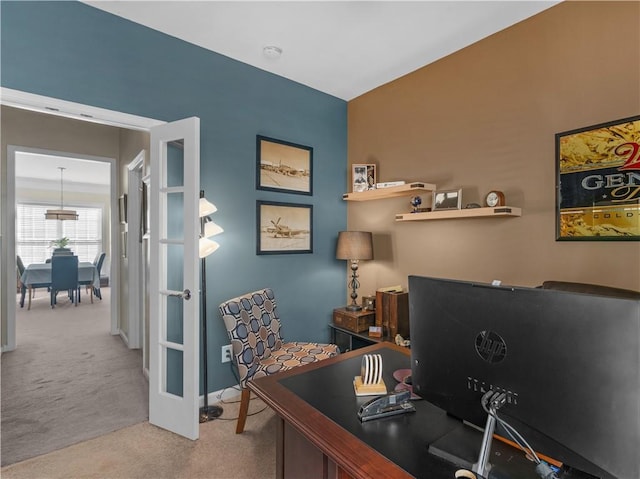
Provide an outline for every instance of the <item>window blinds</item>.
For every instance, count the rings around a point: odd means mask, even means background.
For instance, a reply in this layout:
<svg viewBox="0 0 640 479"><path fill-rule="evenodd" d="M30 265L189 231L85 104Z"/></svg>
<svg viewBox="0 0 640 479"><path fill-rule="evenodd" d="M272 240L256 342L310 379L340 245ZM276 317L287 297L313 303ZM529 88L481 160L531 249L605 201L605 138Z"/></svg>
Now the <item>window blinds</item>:
<svg viewBox="0 0 640 479"><path fill-rule="evenodd" d="M102 208L96 207L74 207L80 218L76 221L45 220L45 212L51 205L28 203L18 203L16 213L16 254L21 257L25 265L33 263L44 263L51 255L52 250L51 241L67 236L70 240L67 246L79 257L79 261L93 261L97 253L103 251L102 242Z"/></svg>

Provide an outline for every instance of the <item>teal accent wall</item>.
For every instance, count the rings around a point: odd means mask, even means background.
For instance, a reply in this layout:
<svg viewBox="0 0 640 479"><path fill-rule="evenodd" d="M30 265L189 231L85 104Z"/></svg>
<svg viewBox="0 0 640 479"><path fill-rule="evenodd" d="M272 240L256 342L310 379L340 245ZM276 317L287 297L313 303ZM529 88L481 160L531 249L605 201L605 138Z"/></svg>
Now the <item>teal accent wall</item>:
<svg viewBox="0 0 640 479"><path fill-rule="evenodd" d="M201 118L201 188L218 209L213 219L226 230L217 240L222 247L207 259L209 370L209 389L213 391L235 383L229 367L220 363L220 347L228 341L216 306L223 300L267 286L275 290L286 340L327 341L332 308L345 302L346 269L344 263L334 260L336 232L346 228L346 207L341 197L347 182L347 103L342 100L112 15L78 2L15 2L2 0L1 5L1 48L0 81L4 87L167 121L196 116ZM313 254L256 256L255 200L313 204ZM255 189L256 138L258 134L313 147L313 196L261 191Z"/></svg>

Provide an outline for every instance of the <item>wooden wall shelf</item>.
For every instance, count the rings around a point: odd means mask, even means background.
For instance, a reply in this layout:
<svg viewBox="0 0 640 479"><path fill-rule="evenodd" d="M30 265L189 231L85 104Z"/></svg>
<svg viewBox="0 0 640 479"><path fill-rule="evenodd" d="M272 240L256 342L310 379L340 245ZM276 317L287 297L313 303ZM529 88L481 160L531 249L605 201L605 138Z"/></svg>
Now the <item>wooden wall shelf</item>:
<svg viewBox="0 0 640 479"><path fill-rule="evenodd" d="M455 210L447 210L431 212L413 213L404 213L395 215L396 221L418 221L448 219L477 218L510 217L517 217L521 216L522 212L521 208L506 206L492 207L475 208Z"/></svg>
<svg viewBox="0 0 640 479"><path fill-rule="evenodd" d="M343 194L343 200L350 201L365 201L411 195L418 192L425 191L432 191L436 190L436 185L423 182L413 182L399 186L363 191L365 192L355 192Z"/></svg>

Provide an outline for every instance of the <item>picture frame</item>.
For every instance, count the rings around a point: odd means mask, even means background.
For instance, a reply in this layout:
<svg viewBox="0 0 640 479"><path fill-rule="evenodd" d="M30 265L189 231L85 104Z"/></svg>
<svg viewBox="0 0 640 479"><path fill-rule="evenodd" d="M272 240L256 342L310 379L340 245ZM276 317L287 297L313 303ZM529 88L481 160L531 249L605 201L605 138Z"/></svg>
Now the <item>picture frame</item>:
<svg viewBox="0 0 640 479"><path fill-rule="evenodd" d="M361 192L375 189L377 181L377 168L375 164L352 164L352 192Z"/></svg>
<svg viewBox="0 0 640 479"><path fill-rule="evenodd" d="M305 195L312 195L313 177L313 148L303 145L264 136L256 135L256 189L263 190Z"/></svg>
<svg viewBox="0 0 640 479"><path fill-rule="evenodd" d="M432 195L432 211L437 211L461 209L462 199L462 189L450 189L448 190L442 190L434 191Z"/></svg>
<svg viewBox="0 0 640 479"><path fill-rule="evenodd" d="M127 222L127 195L125 194L121 196L120 195L118 203L119 209L119 220L121 224L126 224Z"/></svg>
<svg viewBox="0 0 640 479"><path fill-rule="evenodd" d="M261 255L284 254L304 254L313 252L313 205L265 201L257 200L256 205L256 223L257 239L256 254Z"/></svg>
<svg viewBox="0 0 640 479"><path fill-rule="evenodd" d="M638 180L640 176L640 116L634 116L555 134L556 158L556 241L640 241L640 188Z"/></svg>

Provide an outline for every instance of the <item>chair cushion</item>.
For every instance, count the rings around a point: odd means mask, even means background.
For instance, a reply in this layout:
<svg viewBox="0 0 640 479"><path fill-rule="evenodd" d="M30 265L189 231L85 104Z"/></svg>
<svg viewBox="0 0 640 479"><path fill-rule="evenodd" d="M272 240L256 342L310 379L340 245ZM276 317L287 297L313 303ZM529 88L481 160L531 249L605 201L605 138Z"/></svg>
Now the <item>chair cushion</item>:
<svg viewBox="0 0 640 479"><path fill-rule="evenodd" d="M332 344L327 344L303 342L289 342L282 344L282 348L271 351L271 355L266 359L259 361L252 362L249 368L244 364L237 363L240 371L239 376L245 379L241 381L241 387L246 387L246 382L249 380L289 370L295 367L325 359L335 356L339 353L337 346Z"/></svg>
<svg viewBox="0 0 640 479"><path fill-rule="evenodd" d="M307 363L328 358L338 353L337 346L316 343L294 342L285 343L280 334L281 325L274 294L271 289L267 288L231 299L221 304L219 308L232 345L233 357L238 369L241 387L246 387L246 382L254 378L268 375Z"/></svg>
<svg viewBox="0 0 640 479"><path fill-rule="evenodd" d="M234 355L240 355L241 362L248 364L267 358L273 350L279 350L282 346L282 340L280 336L280 323L274 295L272 289L265 289L231 299L220 305L220 311L234 349Z"/></svg>

